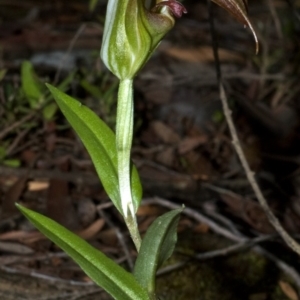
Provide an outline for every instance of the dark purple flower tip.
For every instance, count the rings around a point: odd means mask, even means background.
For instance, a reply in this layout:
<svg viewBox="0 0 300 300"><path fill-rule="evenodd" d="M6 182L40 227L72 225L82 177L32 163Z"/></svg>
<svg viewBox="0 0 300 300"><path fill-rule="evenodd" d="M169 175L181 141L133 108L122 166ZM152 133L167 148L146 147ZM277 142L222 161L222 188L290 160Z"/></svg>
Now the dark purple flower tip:
<svg viewBox="0 0 300 300"><path fill-rule="evenodd" d="M155 5L154 9L159 8L163 6L167 6L171 9L170 10L174 17L180 18L181 17L183 13L187 13L187 11L185 7L179 2L175 0L167 0L169 1L165 1L159 2L159 3Z"/></svg>

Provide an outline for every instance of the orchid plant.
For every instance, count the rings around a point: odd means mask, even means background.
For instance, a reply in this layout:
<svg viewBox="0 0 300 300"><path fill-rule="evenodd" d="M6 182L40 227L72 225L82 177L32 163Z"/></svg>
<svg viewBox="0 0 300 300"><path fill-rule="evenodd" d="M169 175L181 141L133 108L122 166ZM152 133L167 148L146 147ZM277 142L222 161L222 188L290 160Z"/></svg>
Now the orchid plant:
<svg viewBox="0 0 300 300"><path fill-rule="evenodd" d="M157 299L155 288L155 275L157 270L170 256L174 249L177 237L176 230L181 209L171 211L157 218L149 228L142 241L139 233L136 216L136 212L140 204L142 196L142 188L137 170L130 160L130 156L133 134L133 82L134 78L148 60L164 36L174 25L176 17L180 17L187 12L184 6L175 0L159 1L150 9L145 8L144 0L109 0L107 10L101 52L101 58L107 67L119 80L116 129L116 134L90 109L51 85L47 85L62 112L80 138L90 155L98 175L106 192L117 209L123 217L127 226L138 253L134 268L133 273L128 272L98 250L76 235L54 221L23 206L17 205L20 210L40 231L73 258L87 275L97 284L107 291L113 298L122 300L129 299L140 300ZM247 0L212 0L232 13L235 17L253 30L246 14Z"/></svg>

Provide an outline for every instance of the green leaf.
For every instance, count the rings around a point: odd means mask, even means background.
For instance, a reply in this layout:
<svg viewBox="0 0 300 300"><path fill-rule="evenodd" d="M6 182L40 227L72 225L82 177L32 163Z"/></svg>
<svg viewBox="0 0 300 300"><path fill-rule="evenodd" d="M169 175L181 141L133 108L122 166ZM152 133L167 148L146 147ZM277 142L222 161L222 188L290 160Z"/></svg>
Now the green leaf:
<svg viewBox="0 0 300 300"><path fill-rule="evenodd" d="M0 160L4 159L6 155L6 148L2 146L0 146Z"/></svg>
<svg viewBox="0 0 300 300"><path fill-rule="evenodd" d="M6 159L2 161L3 165L5 165L9 167L16 168L20 167L21 164L20 160L16 159Z"/></svg>
<svg viewBox="0 0 300 300"><path fill-rule="evenodd" d="M64 79L64 80L57 85L57 88L62 91L66 91L69 86L72 82L73 81L76 74L76 72L72 72L65 78Z"/></svg>
<svg viewBox="0 0 300 300"><path fill-rule="evenodd" d="M52 95L47 91L48 92L45 96L45 100L50 103L48 104L44 107L42 111L44 119L47 120L52 120L56 113L58 109L58 108L57 104L53 101ZM75 75L75 72L71 72L62 82L58 84L58 89L60 89L62 91L66 91L68 87L73 80Z"/></svg>
<svg viewBox="0 0 300 300"><path fill-rule="evenodd" d="M24 61L22 64L21 69L21 74L22 88L26 97L30 104L31 108L37 108L38 104L43 100L43 89L41 84L38 78L33 69L33 68L32 64L28 61Z"/></svg>
<svg viewBox="0 0 300 300"><path fill-rule="evenodd" d="M7 73L7 69L0 69L0 83L2 81L6 74Z"/></svg>
<svg viewBox="0 0 300 300"><path fill-rule="evenodd" d="M99 88L99 87L96 86L90 83L85 79L83 79L80 81L80 85L89 93L94 97L98 99L101 99L103 96L103 94Z"/></svg>
<svg viewBox="0 0 300 300"><path fill-rule="evenodd" d="M177 226L182 209L178 209L169 212L157 218L151 225L147 231L145 236L143 239L139 253L134 268L134 276L143 287L146 288L149 293L153 295L155 291L155 277L157 269L170 257L173 252L177 239Z"/></svg>
<svg viewBox="0 0 300 300"><path fill-rule="evenodd" d="M96 170L105 190L121 214L122 213L117 172L117 154L116 149L115 136L112 130L92 111L87 107L81 104L80 102L65 94L51 85L46 84L61 110L67 119L82 141L90 155ZM142 189L138 173L135 167L133 165L131 170L131 186L135 211L137 210L142 196Z"/></svg>
<svg viewBox="0 0 300 300"><path fill-rule="evenodd" d="M51 240L70 256L95 283L100 286L116 299L125 300L145 300L149 299L147 293L139 284L133 276L102 253L93 247L75 234L65 228L54 221L42 215L20 205L17 205L18 209L47 237Z"/></svg>
<svg viewBox="0 0 300 300"><path fill-rule="evenodd" d="M92 12L94 11L98 3L98 0L89 0L89 11Z"/></svg>
<svg viewBox="0 0 300 300"><path fill-rule="evenodd" d="M47 105L43 108L43 116L45 120L52 120L54 116L57 111L58 108L56 103L54 102L52 103L51 103Z"/></svg>

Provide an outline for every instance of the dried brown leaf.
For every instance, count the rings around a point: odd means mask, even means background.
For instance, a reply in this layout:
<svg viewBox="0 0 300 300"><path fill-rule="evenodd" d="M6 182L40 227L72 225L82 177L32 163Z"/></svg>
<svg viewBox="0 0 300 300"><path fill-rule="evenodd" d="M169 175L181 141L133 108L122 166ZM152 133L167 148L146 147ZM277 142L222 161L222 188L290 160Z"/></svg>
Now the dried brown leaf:
<svg viewBox="0 0 300 300"><path fill-rule="evenodd" d="M163 164L164 166L173 167L175 161L176 155L175 151L173 147L167 147L162 150L162 151L157 154L155 158L156 162Z"/></svg>
<svg viewBox="0 0 300 300"><path fill-rule="evenodd" d="M83 230L78 232L77 234L82 238L86 240L88 240L92 238L102 229L105 224L105 223L104 219L98 219L87 228Z"/></svg>
<svg viewBox="0 0 300 300"><path fill-rule="evenodd" d="M242 219L250 225L256 230L263 233L270 234L275 232L273 227L270 223L265 213L261 207L258 203L238 195L221 194L221 199L228 205L231 212L238 217Z"/></svg>
<svg viewBox="0 0 300 300"><path fill-rule="evenodd" d="M153 129L155 133L162 141L163 142L167 144L177 144L180 140L180 138L178 134L170 127L164 123L160 121L153 121L151 124L151 128Z"/></svg>
<svg viewBox="0 0 300 300"><path fill-rule="evenodd" d="M214 61L214 56L212 48L208 46L195 47L191 48L187 48L171 46L160 47L160 51L174 58L189 62L195 63L204 62L210 62ZM228 50L220 48L219 51L219 57L220 61L225 62L243 62L244 58L240 55Z"/></svg>
<svg viewBox="0 0 300 300"><path fill-rule="evenodd" d="M139 207L137 212L136 215L140 217L143 216L157 216L163 213L162 209L159 207L151 205L144 205Z"/></svg>
<svg viewBox="0 0 300 300"><path fill-rule="evenodd" d="M72 202L72 199L69 194L69 184L67 181L58 179L51 179L49 182L49 187L47 197L47 216L52 219L71 230L75 230L79 228L79 220Z"/></svg>
<svg viewBox="0 0 300 300"><path fill-rule="evenodd" d="M22 240L22 241L34 238L40 238L44 239L44 237L40 232L36 231L31 231L18 230L14 231L10 231L5 233L0 234L0 240L6 241L11 240Z"/></svg>
<svg viewBox="0 0 300 300"><path fill-rule="evenodd" d="M283 281L279 281L279 283L280 287L283 292L289 299L294 300L299 300L299 298L294 288L287 282Z"/></svg>
<svg viewBox="0 0 300 300"><path fill-rule="evenodd" d="M11 216L15 214L18 210L16 208L15 203L19 201L22 194L26 186L26 183L28 179L27 176L18 179L8 190L3 198L2 203L2 212L5 217Z"/></svg>
<svg viewBox="0 0 300 300"><path fill-rule="evenodd" d="M29 181L28 184L28 190L31 191L39 191L44 190L49 188L49 180L45 179L47 180L37 180Z"/></svg>
<svg viewBox="0 0 300 300"><path fill-rule="evenodd" d="M200 145L202 145L206 143L208 139L206 135L199 135L201 136L192 137L188 137L182 140L179 144L178 149L178 153L182 155L197 148Z"/></svg>

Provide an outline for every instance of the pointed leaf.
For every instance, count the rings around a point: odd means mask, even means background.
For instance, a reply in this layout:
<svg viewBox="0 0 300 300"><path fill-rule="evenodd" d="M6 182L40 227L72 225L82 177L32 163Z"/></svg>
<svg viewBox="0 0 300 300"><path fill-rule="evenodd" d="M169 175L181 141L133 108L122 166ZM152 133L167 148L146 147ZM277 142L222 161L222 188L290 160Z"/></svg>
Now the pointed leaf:
<svg viewBox="0 0 300 300"><path fill-rule="evenodd" d="M26 97L28 100L30 104L31 108L36 108L43 97L43 91L42 86L38 78L33 69L33 68L32 64L28 61L24 61L22 64L21 69L21 74L22 88Z"/></svg>
<svg viewBox="0 0 300 300"><path fill-rule="evenodd" d="M80 102L65 94L51 85L46 84L61 110L84 144L90 155L99 177L105 190L121 214L122 214L121 203L119 191L119 186L117 174L117 156L115 140L115 136L112 130L92 111L87 107L81 104ZM131 186L135 211L137 210L142 196L142 188L136 167L132 166L131 177Z"/></svg>
<svg viewBox="0 0 300 300"><path fill-rule="evenodd" d="M212 0L212 1L226 10L233 16L241 23L249 27L254 37L256 45L256 53L258 53L258 48L259 46L257 37L252 25L247 15L248 13L248 1L246 0Z"/></svg>
<svg viewBox="0 0 300 300"><path fill-rule="evenodd" d="M94 248L84 240L54 221L42 215L24 207L17 205L21 212L47 237L51 240L69 255L96 284L100 286L116 299L125 300L145 300L149 299L147 292L142 288L133 276L118 265L112 260L107 257L101 252Z"/></svg>
<svg viewBox="0 0 300 300"><path fill-rule="evenodd" d="M145 236L143 239L139 253L134 268L134 276L143 287L151 294L153 294L155 290L155 276L157 269L172 255L177 239L177 226L182 209L178 209L169 212L157 218L151 225L147 231Z"/></svg>

